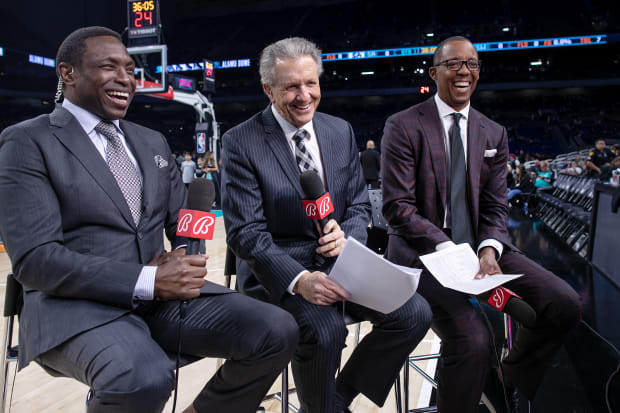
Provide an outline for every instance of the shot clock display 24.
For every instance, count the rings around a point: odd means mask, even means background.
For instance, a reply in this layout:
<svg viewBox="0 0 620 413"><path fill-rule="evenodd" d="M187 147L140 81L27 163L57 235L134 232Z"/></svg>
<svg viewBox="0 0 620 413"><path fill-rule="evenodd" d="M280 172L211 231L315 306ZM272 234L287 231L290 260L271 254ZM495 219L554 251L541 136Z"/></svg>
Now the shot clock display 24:
<svg viewBox="0 0 620 413"><path fill-rule="evenodd" d="M159 32L159 0L128 0L128 38L158 37Z"/></svg>

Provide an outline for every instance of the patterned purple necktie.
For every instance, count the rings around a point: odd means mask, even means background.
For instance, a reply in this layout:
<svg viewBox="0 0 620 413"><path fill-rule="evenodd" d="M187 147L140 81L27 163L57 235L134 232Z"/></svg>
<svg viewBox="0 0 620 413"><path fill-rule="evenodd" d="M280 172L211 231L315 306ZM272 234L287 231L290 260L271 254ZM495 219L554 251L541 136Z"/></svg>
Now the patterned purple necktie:
<svg viewBox="0 0 620 413"><path fill-rule="evenodd" d="M136 167L131 160L117 132L115 125L111 122L102 120L95 128L95 130L106 137L108 142L106 152L108 165L129 207L136 226L139 224L141 218L142 198L142 184Z"/></svg>
<svg viewBox="0 0 620 413"><path fill-rule="evenodd" d="M318 170L310 153L306 147L304 142L310 134L304 129L299 129L292 138L295 142L295 157L299 168L302 173L309 170L312 170L318 173Z"/></svg>

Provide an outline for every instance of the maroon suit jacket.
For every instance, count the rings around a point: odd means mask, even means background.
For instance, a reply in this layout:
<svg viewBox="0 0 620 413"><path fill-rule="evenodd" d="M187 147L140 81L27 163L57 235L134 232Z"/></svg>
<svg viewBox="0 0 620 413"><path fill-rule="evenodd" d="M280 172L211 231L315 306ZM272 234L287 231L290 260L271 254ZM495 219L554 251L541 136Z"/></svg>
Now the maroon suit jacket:
<svg viewBox="0 0 620 413"><path fill-rule="evenodd" d="M398 263L404 265L413 265L419 256L434 251L436 244L450 240L442 230L445 204L448 195L446 175L448 171L442 125L434 99L430 99L393 115L387 120L382 140L383 190L383 213L390 226L390 241L387 254L390 259L396 255ZM508 152L507 134L505 128L481 114L477 110L470 108L468 123L467 160L467 184L476 244L490 237L503 243L506 248L515 249L509 242L507 231L507 218L508 214L506 180ZM485 156L485 150L496 150L495 156Z"/></svg>

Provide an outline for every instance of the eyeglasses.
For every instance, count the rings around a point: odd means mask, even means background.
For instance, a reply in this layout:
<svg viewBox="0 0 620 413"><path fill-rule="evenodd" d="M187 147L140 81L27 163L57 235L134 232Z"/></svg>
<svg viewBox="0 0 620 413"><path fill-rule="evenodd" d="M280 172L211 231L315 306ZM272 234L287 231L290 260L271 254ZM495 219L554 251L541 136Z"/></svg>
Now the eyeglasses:
<svg viewBox="0 0 620 413"><path fill-rule="evenodd" d="M471 59L467 60L449 59L451 60L446 60L439 63L438 65L444 65L450 70L455 71L459 71L462 67L465 63L467 67L471 72L476 72L480 70L482 61L481 60Z"/></svg>

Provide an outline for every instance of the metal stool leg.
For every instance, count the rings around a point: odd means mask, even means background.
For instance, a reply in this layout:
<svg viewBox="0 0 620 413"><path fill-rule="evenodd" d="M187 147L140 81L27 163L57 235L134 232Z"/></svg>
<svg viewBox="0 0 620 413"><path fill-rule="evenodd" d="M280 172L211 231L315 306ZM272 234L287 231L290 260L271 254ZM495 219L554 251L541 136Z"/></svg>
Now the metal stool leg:
<svg viewBox="0 0 620 413"><path fill-rule="evenodd" d="M394 385L396 402L397 413L403 413L402 408L401 386L400 377L400 373L397 377Z"/></svg>
<svg viewBox="0 0 620 413"><path fill-rule="evenodd" d="M7 400L7 389L10 365L12 362L17 362L18 358L17 351L12 349L12 334L14 326L14 316L5 317L5 319L1 354L2 366L2 374L0 378L0 388L2 392L1 397L0 413L4 413L6 411L10 411L10 403L11 397L9 397L9 405L7 410L6 404ZM12 388L10 394L12 397Z"/></svg>
<svg viewBox="0 0 620 413"><path fill-rule="evenodd" d="M289 409L288 410L289 405L288 400L288 366L286 366L283 371L282 373L281 386L281 412L284 413L288 413Z"/></svg>

